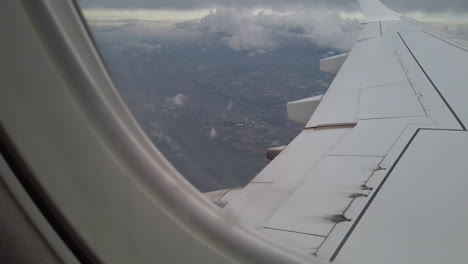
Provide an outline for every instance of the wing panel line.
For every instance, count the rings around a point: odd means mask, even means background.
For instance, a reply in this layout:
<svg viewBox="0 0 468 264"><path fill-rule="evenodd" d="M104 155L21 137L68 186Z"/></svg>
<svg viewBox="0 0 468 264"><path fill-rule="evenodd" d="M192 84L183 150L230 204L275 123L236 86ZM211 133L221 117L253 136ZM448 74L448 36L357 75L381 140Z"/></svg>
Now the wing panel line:
<svg viewBox="0 0 468 264"><path fill-rule="evenodd" d="M426 77L437 92L441 98L452 114L460 125L463 131L467 131L466 127L450 105L437 87L433 81L429 76L416 57L405 41L400 32L398 32L398 34L400 38L420 68Z"/></svg>
<svg viewBox="0 0 468 264"><path fill-rule="evenodd" d="M309 233L296 231L283 229L277 228L266 227L262 227L263 229L274 230L286 232L300 234L311 236L321 237L322 238L326 238L326 236L321 235L317 234L313 234Z"/></svg>
<svg viewBox="0 0 468 264"><path fill-rule="evenodd" d="M426 31L422 31L425 33L446 43L457 48L462 50L468 52L468 50L457 45L448 41L437 36Z"/></svg>
<svg viewBox="0 0 468 264"><path fill-rule="evenodd" d="M383 186L398 164L415 139L421 131L436 131L459 132L467 132L466 127L454 111L453 109L432 80L427 73L415 56L399 32L398 33L400 38L424 74L441 98L452 114L460 125L462 129L448 129L426 128L418 128L414 134L405 146L382 181L376 189L367 203L359 215L356 220L348 231L343 239L331 257L330 262L334 261L360 221ZM433 35L423 31L431 36ZM454 45L446 41L441 40L448 43Z"/></svg>
<svg viewBox="0 0 468 264"><path fill-rule="evenodd" d="M382 188L385 183L408 149L420 131L431 131L438 130L436 131L459 132L466 132L466 129L461 130L451 129L438 129L424 128L420 128L416 130L416 131L397 158L395 162L390 169L369 200L343 239L331 257L329 262L333 262L338 255L341 250L366 212L377 195Z"/></svg>

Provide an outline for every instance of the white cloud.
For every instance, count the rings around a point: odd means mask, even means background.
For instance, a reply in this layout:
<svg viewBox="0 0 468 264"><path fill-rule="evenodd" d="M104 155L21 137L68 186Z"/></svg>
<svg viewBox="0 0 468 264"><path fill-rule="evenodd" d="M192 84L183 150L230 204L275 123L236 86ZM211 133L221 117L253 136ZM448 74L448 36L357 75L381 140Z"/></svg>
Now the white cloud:
<svg viewBox="0 0 468 264"><path fill-rule="evenodd" d="M162 9L166 12L159 12L159 16L168 16L176 11L180 12L189 17L195 15L202 10L223 6L235 7L264 8L268 8L282 11L296 8L300 8L304 9L329 7L342 10L351 11L355 11L359 8L356 0L289 0L287 1L275 0L176 0L78 0L83 8L97 8L130 9L137 10L144 18L152 18L153 16L147 14L154 10L158 11ZM382 2L391 8L399 12L412 12L419 11L431 13L443 12L458 13L468 13L468 2L464 0L414 0L410 1L406 0L383 0Z"/></svg>
<svg viewBox="0 0 468 264"><path fill-rule="evenodd" d="M221 35L224 42L231 48L235 50L271 49L275 46L268 33L262 26L257 23L257 17L251 14L250 10L241 10L220 8L201 19L200 24L200 28L201 30L210 34L214 34Z"/></svg>
<svg viewBox="0 0 468 264"><path fill-rule="evenodd" d="M302 45L320 46L334 50L345 51L349 50L357 39L360 29L360 21L355 18L345 17L339 12L321 8L291 11L286 13L277 13L250 9L228 8L219 8L202 18L181 22L130 20L123 24L102 26L103 21L92 22L91 25L95 31L105 35L117 41L123 39L123 33L126 40L130 38L135 42L152 42L151 46L141 46L142 50L149 50L153 52L162 52L167 50L167 44L158 44L167 42L178 43L186 43L193 42L211 45L220 43L239 51L248 51L251 57L264 54L274 49Z"/></svg>
<svg viewBox="0 0 468 264"><path fill-rule="evenodd" d="M298 11L293 13L281 14L261 12L255 13L248 9L232 9L220 8L200 20L200 30L208 34L219 36L226 45L235 50L250 50L262 53L266 53L269 50L293 44L305 43L327 47L338 50L348 50L356 40L361 25L357 19L344 18L337 12L332 12L326 9L317 9L305 11ZM257 54L251 53L251 57Z"/></svg>
<svg viewBox="0 0 468 264"><path fill-rule="evenodd" d="M257 50L249 52L248 57L254 57L258 55L263 55L267 53L268 52L262 49L258 49L260 50Z"/></svg>
<svg viewBox="0 0 468 264"><path fill-rule="evenodd" d="M185 105L188 100L187 96L186 96L183 94L178 94L172 98L169 98L168 101L172 106L177 107L181 107Z"/></svg>
<svg viewBox="0 0 468 264"><path fill-rule="evenodd" d="M230 100L226 108L227 111L231 111L233 107L233 102L231 101Z"/></svg>
<svg viewBox="0 0 468 264"><path fill-rule="evenodd" d="M214 139L218 137L218 135L217 130L213 127L212 129L211 127L210 133L209 135L211 139Z"/></svg>
<svg viewBox="0 0 468 264"><path fill-rule="evenodd" d="M335 55L337 53L334 51L329 51L325 53L322 55L322 58L327 58Z"/></svg>

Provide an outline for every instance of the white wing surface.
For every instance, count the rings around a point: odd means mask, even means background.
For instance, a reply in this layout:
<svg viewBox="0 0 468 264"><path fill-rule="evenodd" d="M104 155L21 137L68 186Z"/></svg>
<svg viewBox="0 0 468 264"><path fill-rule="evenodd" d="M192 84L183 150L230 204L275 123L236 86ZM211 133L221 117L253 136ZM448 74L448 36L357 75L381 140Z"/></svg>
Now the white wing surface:
<svg viewBox="0 0 468 264"><path fill-rule="evenodd" d="M468 47L463 42L389 10L377 0L361 0L361 6L367 18L358 41L349 53L321 61L325 72L339 72L316 109L302 110L307 113L313 112L302 133L295 139L245 188L221 192L216 199L228 211L272 238L284 241L324 260L339 263L461 263L468 261L468 134L465 126L468 122ZM294 102L291 106L294 115L303 118L297 111L317 103L316 99Z"/></svg>

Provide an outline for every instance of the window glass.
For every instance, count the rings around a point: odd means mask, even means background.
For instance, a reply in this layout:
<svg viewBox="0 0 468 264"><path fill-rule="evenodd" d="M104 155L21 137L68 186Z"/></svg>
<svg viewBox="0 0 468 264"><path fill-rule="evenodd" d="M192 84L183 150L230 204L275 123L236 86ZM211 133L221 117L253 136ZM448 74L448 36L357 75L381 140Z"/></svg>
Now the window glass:
<svg viewBox="0 0 468 264"><path fill-rule="evenodd" d="M200 1L155 1L135 0L103 1L82 0L79 1L98 48L118 89L130 109L151 140L183 175L202 192L246 186L268 163L265 153L266 149L287 144L303 129L303 125L287 120L286 102L323 94L333 80L333 76L319 72L319 59L348 51L359 34L361 16L358 12L356 3L342 3L338 1ZM467 27L453 26L456 30L467 33Z"/></svg>

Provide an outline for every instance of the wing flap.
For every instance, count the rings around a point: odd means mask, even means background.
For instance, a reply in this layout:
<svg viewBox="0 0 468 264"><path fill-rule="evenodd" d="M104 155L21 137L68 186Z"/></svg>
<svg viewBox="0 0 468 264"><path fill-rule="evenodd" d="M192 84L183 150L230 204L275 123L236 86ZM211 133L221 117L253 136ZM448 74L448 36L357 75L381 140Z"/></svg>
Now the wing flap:
<svg viewBox="0 0 468 264"><path fill-rule="evenodd" d="M356 124L357 120L359 100L359 94L362 78L362 68L364 63L365 45L357 43L349 54L340 71L335 78L327 92L322 98L321 102L315 111L314 114L305 127L309 128L325 126L342 125Z"/></svg>
<svg viewBox="0 0 468 264"><path fill-rule="evenodd" d="M361 90L359 115L359 120L364 120L382 118L413 117L426 117L426 114L419 101L414 91L409 83L399 83L363 89Z"/></svg>
<svg viewBox="0 0 468 264"><path fill-rule="evenodd" d="M304 233L326 237L333 228L335 224L348 220L343 217L343 213L351 202L354 196L364 195L361 185L365 183L375 169L376 170L382 158L378 157L362 157L328 156L319 166L301 185L270 219L265 225L265 227Z"/></svg>
<svg viewBox="0 0 468 264"><path fill-rule="evenodd" d="M422 125L435 125L434 121L428 118L419 117L417 118L399 118L362 120L358 124L348 135L346 139L341 142L329 155L342 156L368 156L385 157L407 127L415 124Z"/></svg>

